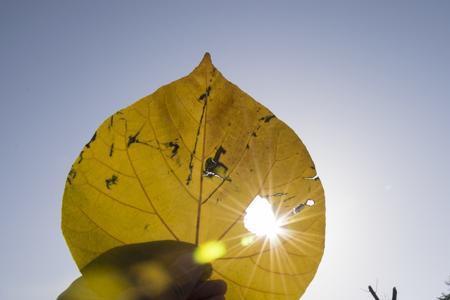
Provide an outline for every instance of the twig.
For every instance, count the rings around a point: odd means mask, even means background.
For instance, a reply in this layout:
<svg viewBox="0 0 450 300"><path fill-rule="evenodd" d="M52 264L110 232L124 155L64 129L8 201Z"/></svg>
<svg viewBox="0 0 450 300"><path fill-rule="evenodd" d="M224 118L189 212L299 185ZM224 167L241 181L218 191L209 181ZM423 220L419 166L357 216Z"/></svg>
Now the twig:
<svg viewBox="0 0 450 300"><path fill-rule="evenodd" d="M369 291L374 298L376 300L380 300L376 293L370 285L368 286L369 290Z"/></svg>
<svg viewBox="0 0 450 300"><path fill-rule="evenodd" d="M378 296L371 286L369 285L368 287L369 291L374 298L376 300L380 300ZM397 291L396 287L393 287L392 300L397 300Z"/></svg>

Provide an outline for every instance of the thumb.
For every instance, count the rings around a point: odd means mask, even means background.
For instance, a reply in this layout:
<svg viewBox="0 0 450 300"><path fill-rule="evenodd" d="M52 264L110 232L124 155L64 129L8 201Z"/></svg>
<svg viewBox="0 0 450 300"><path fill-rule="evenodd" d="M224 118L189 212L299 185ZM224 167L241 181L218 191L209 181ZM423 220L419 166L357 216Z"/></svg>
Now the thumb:
<svg viewBox="0 0 450 300"><path fill-rule="evenodd" d="M169 268L170 273L172 274L173 282L172 286L167 292L162 299L179 300L186 300L200 281L204 281L208 279L212 272L212 268L210 264L199 264L194 261L192 252L186 253L179 256Z"/></svg>

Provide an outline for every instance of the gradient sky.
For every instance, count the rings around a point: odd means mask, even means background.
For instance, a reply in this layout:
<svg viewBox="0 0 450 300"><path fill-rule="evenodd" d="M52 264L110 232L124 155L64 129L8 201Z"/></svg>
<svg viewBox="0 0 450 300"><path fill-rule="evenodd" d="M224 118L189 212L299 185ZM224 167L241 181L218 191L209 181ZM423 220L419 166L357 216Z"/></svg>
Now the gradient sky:
<svg viewBox="0 0 450 300"><path fill-rule="evenodd" d="M348 300L372 299L367 291L367 284L377 285L381 295L389 294L393 285L398 287L400 299L418 300L433 299L446 289L444 282L450 274L450 1L353 1L271 1L10 1L0 0L0 129L2 141L0 149L1 216L0 299L54 299L78 274L60 230L60 210L65 179L73 161L100 123L112 113L191 71L207 50L212 54L213 62L227 78L271 110L295 130L309 149L323 183L327 198L327 230L325 255L315 278L302 299L307 300L343 299Z"/></svg>

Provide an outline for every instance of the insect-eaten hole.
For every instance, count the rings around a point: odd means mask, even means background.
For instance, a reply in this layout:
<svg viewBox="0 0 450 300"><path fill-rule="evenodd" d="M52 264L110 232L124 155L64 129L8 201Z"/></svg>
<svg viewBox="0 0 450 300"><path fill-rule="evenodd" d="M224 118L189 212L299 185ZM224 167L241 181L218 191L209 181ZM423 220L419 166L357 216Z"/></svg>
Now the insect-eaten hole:
<svg viewBox="0 0 450 300"><path fill-rule="evenodd" d="M298 214L299 213L304 209L307 207L311 207L315 205L315 200L311 199L307 199L305 202L300 204L293 208L291 214L294 215Z"/></svg>
<svg viewBox="0 0 450 300"><path fill-rule="evenodd" d="M311 199L308 199L305 203L305 205L310 207L315 205L315 200Z"/></svg>

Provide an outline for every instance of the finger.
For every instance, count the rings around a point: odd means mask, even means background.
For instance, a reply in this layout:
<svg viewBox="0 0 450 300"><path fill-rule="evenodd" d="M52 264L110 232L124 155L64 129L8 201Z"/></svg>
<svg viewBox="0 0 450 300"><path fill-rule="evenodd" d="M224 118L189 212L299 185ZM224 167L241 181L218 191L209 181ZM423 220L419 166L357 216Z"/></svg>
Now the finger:
<svg viewBox="0 0 450 300"><path fill-rule="evenodd" d="M172 281L176 281L176 275L180 273L187 273L192 269L192 263L188 269L186 264L184 272L177 270L173 272L170 269L176 259L183 255L192 256L195 249L195 245L177 241L156 241L144 243L125 245L110 249L93 260L85 267L81 271L90 288L103 297L109 299L113 299L125 291L133 288L144 289L151 285L150 294L155 293L155 294L162 293ZM157 277L159 286L155 287L154 280L155 275Z"/></svg>
<svg viewBox="0 0 450 300"><path fill-rule="evenodd" d="M175 261L169 268L169 271L172 276L172 285L166 293L166 299L187 299L192 292L198 284L200 282L206 279L210 276L212 268L210 264L204 264L200 265L194 261L192 253L186 253L179 256Z"/></svg>
<svg viewBox="0 0 450 300"><path fill-rule="evenodd" d="M119 270L126 273L130 266L141 263L151 261L156 261L164 265L171 265L175 259L181 255L187 253L192 253L195 249L195 245L183 242L175 241L156 241L152 242L124 245L113 248L100 255L83 268L81 270L82 274L89 273L105 266Z"/></svg>
<svg viewBox="0 0 450 300"><path fill-rule="evenodd" d="M219 295L221 296L214 296L210 298L202 299L203 300L225 300L225 296L223 295Z"/></svg>
<svg viewBox="0 0 450 300"><path fill-rule="evenodd" d="M226 292L227 288L227 287L226 283L222 280L210 280L208 281L202 282L197 285L193 291L188 299L189 300L199 300L208 299L215 296L224 296Z"/></svg>
<svg viewBox="0 0 450 300"><path fill-rule="evenodd" d="M90 289L87 285L85 280L81 277L80 277L74 281L62 294L58 296L57 300L73 300L82 299L101 300L105 300L105 298L101 298Z"/></svg>
<svg viewBox="0 0 450 300"><path fill-rule="evenodd" d="M182 289L183 294L187 296L190 295L200 281L204 281L208 279L211 274L212 268L210 264L203 264L201 265L195 262L192 253L186 253L177 258L170 268L170 270L176 283L177 283L178 287Z"/></svg>

